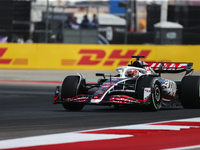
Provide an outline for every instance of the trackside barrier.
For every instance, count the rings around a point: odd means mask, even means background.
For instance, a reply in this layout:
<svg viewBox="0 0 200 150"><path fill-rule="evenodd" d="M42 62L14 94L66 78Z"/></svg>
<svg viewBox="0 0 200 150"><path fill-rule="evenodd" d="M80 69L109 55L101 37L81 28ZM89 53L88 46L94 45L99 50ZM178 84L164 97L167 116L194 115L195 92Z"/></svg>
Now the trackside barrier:
<svg viewBox="0 0 200 150"><path fill-rule="evenodd" d="M174 45L170 46L150 45L92 45L60 44L27 44L9 43L7 44L0 44L0 68L11 69L67 69L102 70L114 70L116 67L126 65L131 61L130 57L133 55L142 55L146 56L144 61L154 61L177 62L194 62L194 69L200 70L200 58L199 60L200 52L200 45L196 46L176 46Z"/></svg>

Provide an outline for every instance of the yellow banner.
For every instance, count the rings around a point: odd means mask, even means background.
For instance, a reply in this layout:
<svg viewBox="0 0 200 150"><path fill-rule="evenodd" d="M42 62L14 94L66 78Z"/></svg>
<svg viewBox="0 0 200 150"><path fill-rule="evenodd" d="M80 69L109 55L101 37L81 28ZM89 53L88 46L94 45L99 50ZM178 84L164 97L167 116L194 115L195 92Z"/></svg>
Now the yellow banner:
<svg viewBox="0 0 200 150"><path fill-rule="evenodd" d="M9 44L0 44L0 68L15 69L73 69L96 70L113 70L117 67L121 66L125 66L130 63L131 59L132 55L142 55L146 57L142 60L146 61L183 62L194 62L194 69L200 70L200 58L199 60L200 53L200 46L170 46L148 45L87 45L65 44L19 44L17 43L13 44L7 43Z"/></svg>

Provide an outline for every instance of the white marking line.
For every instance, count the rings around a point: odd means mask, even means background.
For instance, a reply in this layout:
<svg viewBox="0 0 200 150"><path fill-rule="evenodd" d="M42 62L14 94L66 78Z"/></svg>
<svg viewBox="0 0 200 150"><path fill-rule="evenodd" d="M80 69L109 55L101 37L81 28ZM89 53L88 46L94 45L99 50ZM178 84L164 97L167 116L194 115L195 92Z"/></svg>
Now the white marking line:
<svg viewBox="0 0 200 150"><path fill-rule="evenodd" d="M164 121L151 123L147 123L150 124L160 123L173 122L171 121L175 122L173 121L180 122L178 121L183 122L200 122L200 117L195 117L197 118L193 118L181 119L176 120Z"/></svg>
<svg viewBox="0 0 200 150"><path fill-rule="evenodd" d="M23 147L37 146L44 145L60 144L67 143L80 142L85 141L104 140L116 139L121 138L131 137L134 135L125 135L107 134L88 134L73 132L69 132L71 133L64 133L47 135L37 136L22 138L15 139L5 140L0 141L0 149L18 148Z"/></svg>
<svg viewBox="0 0 200 150"><path fill-rule="evenodd" d="M188 122L200 122L200 117L197 117L195 118L184 119L174 120L175 121Z"/></svg>
<svg viewBox="0 0 200 150"><path fill-rule="evenodd" d="M196 128L200 128L197 126L186 126L170 125L150 125L146 124L148 125L131 125L129 126L115 127L111 129L145 129L152 130L150 129L155 130L177 130L184 129L188 129L192 127Z"/></svg>
<svg viewBox="0 0 200 150"><path fill-rule="evenodd" d="M154 123L149 123L147 124L143 124L131 125L114 127L95 129L91 130L87 130L76 132L72 132L56 134L45 135L29 137L5 140L1 140L0 143L0 149L17 148L22 147L37 146L44 145L61 144L66 143L81 142L85 141L104 140L116 139L121 138L131 137L134 135L128 135L104 134L98 134L84 133L82 132L95 131L111 129L139 129L143 130L145 129L150 130L148 129L157 130L173 130L188 129L192 127L195 128L200 128L197 126L188 126L168 125L153 125ZM198 118L193 118L177 120L166 121L160 122L156 122L156 123L160 123L176 121L185 122L200 122L200 117Z"/></svg>
<svg viewBox="0 0 200 150"><path fill-rule="evenodd" d="M152 129L153 130L173 130L188 129L192 127L193 128L199 128L199 126L186 126L170 125L152 125L155 123L150 123L152 124L143 124L133 125L121 126L115 127L103 128L91 130L81 131L79 132L85 132L96 131L100 130L115 129L131 129L129 130L133 129L150 130ZM164 121L167 122L172 122L170 121ZM160 123L164 123L162 122L157 122Z"/></svg>
<svg viewBox="0 0 200 150"><path fill-rule="evenodd" d="M163 149L164 150L189 150L196 149L194 150L200 149L200 145L194 145L196 146L192 146L182 147L177 148Z"/></svg>

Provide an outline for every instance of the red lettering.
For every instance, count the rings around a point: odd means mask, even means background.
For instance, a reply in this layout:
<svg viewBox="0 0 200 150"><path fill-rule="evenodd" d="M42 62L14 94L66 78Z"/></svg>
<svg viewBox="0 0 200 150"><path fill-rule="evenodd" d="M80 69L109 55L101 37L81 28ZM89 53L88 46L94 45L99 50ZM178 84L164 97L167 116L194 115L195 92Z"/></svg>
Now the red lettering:
<svg viewBox="0 0 200 150"><path fill-rule="evenodd" d="M83 54L82 58L80 60L77 64L78 65L96 65L102 62L102 59L105 58L106 54L106 52L105 51L100 49L101 50L91 49L83 49L79 51L79 54ZM129 61L131 60L131 56L136 55L137 50L129 50L125 53L123 53L123 50L113 50L109 57L108 56L107 60L103 61L104 62L103 65L106 66L112 66L117 59L120 62L116 65L119 66L124 66L128 65ZM143 56L145 56L144 60L149 54L150 54L151 50L141 50L138 54L138 55ZM94 56L95 54L95 58Z"/></svg>
<svg viewBox="0 0 200 150"><path fill-rule="evenodd" d="M13 60L11 59L0 59L0 64L11 64L9 63ZM0 57L2 57L7 50L7 48L0 48Z"/></svg>
<svg viewBox="0 0 200 150"><path fill-rule="evenodd" d="M0 57L2 57L6 51L8 49L6 48L0 48Z"/></svg>
<svg viewBox="0 0 200 150"><path fill-rule="evenodd" d="M89 54L89 56L82 56L81 60L78 62L78 65L96 65L102 61L100 60L91 60L91 55L95 54L96 55L96 59L100 59L104 58L106 54L104 50L80 50L79 54Z"/></svg>

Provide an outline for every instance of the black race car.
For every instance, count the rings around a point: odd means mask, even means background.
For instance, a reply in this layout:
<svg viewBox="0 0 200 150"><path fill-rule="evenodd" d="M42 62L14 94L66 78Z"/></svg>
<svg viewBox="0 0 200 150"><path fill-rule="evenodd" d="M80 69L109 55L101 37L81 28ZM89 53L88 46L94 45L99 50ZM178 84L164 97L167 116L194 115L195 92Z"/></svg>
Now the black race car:
<svg viewBox="0 0 200 150"><path fill-rule="evenodd" d="M82 74L76 73L79 75L73 76L67 76L62 83L62 87L58 86L56 88L53 104L62 104L65 109L70 110L80 110L86 105L113 105L117 108L124 106L139 106L141 109L146 110L154 111L158 110L162 107L167 107L175 105L181 105L185 108L200 108L199 90L199 86L200 76L191 76L193 72L192 65L193 67L193 63L153 62L145 62L138 59L143 58L145 56L132 56L132 58L136 58L137 60L126 66L116 68L117 74L113 76L114 75L107 75L100 73L96 73L96 76L103 76L94 84L87 84L85 78ZM174 73L185 72L186 72L185 76L182 79L182 81L174 81L166 79L161 78L161 73Z"/></svg>

